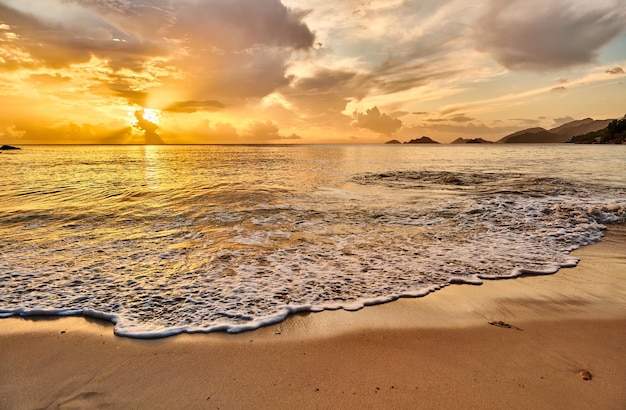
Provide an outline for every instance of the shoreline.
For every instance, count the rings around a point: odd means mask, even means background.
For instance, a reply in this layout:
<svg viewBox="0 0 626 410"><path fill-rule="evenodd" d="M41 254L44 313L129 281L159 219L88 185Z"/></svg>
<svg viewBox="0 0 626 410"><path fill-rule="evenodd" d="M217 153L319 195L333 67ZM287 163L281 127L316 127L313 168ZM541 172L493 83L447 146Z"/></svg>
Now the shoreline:
<svg viewBox="0 0 626 410"><path fill-rule="evenodd" d="M192 408L447 408L588 408L623 409L626 405L626 346L626 248L626 225L610 225L603 241L580 248L571 254L581 260L576 268L561 268L556 274L500 280L485 280L482 286L454 284L421 298L405 298L351 312L341 310L295 314L278 324L239 334L186 334L148 341L114 336L112 323L80 317L0 318L0 408L24 409L37 407ZM582 370L590 371L594 379L585 382L577 374ZM510 328L489 325L489 321L511 324Z"/></svg>

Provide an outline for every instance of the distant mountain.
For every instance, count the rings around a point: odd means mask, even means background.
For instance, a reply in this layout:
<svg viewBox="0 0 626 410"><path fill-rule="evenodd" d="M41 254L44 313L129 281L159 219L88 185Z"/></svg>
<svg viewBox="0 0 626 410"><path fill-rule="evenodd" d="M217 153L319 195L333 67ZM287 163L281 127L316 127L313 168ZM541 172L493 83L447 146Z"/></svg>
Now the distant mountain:
<svg viewBox="0 0 626 410"><path fill-rule="evenodd" d="M497 141L499 143L565 143L570 137L553 133L544 129L540 129L532 128L534 129L520 131L514 134L505 137Z"/></svg>
<svg viewBox="0 0 626 410"><path fill-rule="evenodd" d="M485 140L481 138L465 139L467 138L458 138L451 143L453 144L468 144L487 143L494 143L491 141Z"/></svg>
<svg viewBox="0 0 626 410"><path fill-rule="evenodd" d="M606 127L602 129L575 136L573 136L569 142L580 144L626 144L626 115L621 119L610 121Z"/></svg>
<svg viewBox="0 0 626 410"><path fill-rule="evenodd" d="M586 119L574 121L549 130L551 132L557 134L563 135L567 135L571 138L572 136L579 135L591 132L594 132L607 127L612 120L613 119L603 120L594 120L591 118L586 118Z"/></svg>
<svg viewBox="0 0 626 410"><path fill-rule="evenodd" d="M401 142L395 139L385 142L385 144L401 144Z"/></svg>
<svg viewBox="0 0 626 410"><path fill-rule="evenodd" d="M613 120L594 120L591 118L586 118L582 120L576 120L548 130L540 127L536 127L522 130L506 136L496 142L500 143L561 143L568 142L574 136L596 131L603 129Z"/></svg>
<svg viewBox="0 0 626 410"><path fill-rule="evenodd" d="M421 138L417 139L413 139L407 142L404 143L406 144L439 144L439 142L437 142L426 136L422 136Z"/></svg>

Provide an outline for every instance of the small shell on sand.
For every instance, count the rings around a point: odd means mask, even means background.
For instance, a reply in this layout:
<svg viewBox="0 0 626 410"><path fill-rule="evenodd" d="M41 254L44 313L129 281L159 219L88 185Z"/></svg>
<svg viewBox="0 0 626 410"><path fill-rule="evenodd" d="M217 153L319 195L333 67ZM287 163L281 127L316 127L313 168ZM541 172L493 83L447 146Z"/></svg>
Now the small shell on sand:
<svg viewBox="0 0 626 410"><path fill-rule="evenodd" d="M589 371L585 370L581 370L579 373L580 378L584 380L590 380L592 379L592 375Z"/></svg>

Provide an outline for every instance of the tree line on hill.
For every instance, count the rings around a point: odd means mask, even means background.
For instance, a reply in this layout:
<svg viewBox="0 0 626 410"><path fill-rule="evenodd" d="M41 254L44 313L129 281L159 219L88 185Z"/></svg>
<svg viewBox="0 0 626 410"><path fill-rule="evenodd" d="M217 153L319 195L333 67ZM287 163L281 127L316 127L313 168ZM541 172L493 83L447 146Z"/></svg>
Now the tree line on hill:
<svg viewBox="0 0 626 410"><path fill-rule="evenodd" d="M606 128L596 131L590 132L585 134L572 137L569 142L580 144L626 144L626 115L623 118L614 120L609 123Z"/></svg>

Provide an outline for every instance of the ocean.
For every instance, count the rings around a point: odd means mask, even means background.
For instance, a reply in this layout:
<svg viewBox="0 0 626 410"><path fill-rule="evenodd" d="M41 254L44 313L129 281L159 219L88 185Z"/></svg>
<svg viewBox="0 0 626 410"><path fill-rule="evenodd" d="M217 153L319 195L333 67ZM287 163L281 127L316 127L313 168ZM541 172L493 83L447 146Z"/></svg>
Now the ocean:
<svg viewBox="0 0 626 410"><path fill-rule="evenodd" d="M0 154L0 317L40 315L83 315L112 321L117 335L150 339L182 333L224 331L235 333L282 321L291 313L335 309L355 310L405 297L419 297L456 283L480 284L484 280L516 277L526 274L551 274L578 261L569 255L575 248L601 240L606 225L626 222L626 146L553 144L535 145L380 145L140 146L30 146Z"/></svg>

